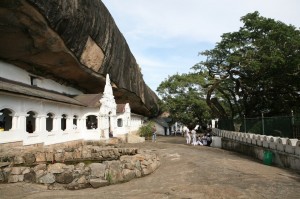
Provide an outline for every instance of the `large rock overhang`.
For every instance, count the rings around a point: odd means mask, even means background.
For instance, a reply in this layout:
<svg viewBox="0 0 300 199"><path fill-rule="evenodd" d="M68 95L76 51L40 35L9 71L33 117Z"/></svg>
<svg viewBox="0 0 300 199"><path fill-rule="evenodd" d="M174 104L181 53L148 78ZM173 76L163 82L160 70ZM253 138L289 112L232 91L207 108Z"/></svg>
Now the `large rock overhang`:
<svg viewBox="0 0 300 199"><path fill-rule="evenodd" d="M105 75L109 74L112 82L116 102L121 104L126 103L130 103L132 112L147 116L155 116L159 111L158 102L158 98L154 92L145 84L139 67L127 44L125 39L117 27L111 15L104 5L100 0L91 1L79 0L75 1L53 0L1 0L0 5L0 59L18 66L34 74L53 79L59 82L76 88L86 93L96 93L103 92L105 84Z"/></svg>

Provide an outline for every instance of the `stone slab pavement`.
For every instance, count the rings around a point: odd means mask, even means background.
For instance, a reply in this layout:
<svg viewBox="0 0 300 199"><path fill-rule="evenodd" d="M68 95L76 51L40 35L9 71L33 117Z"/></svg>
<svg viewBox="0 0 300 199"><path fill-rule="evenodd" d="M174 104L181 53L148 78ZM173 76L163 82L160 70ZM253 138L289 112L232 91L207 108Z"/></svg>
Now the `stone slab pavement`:
<svg viewBox="0 0 300 199"><path fill-rule="evenodd" d="M159 136L157 143L148 142L136 144L123 144L123 145L152 150L158 153L160 157L161 165L155 172L145 177L132 180L129 182L107 186L96 189L92 188L72 191L68 190L49 190L43 185L39 185L26 183L4 184L0 184L0 199L41 199L39 198L48 199L58 198L67 199L80 199L85 198L92 199L96 198L107 199L206 199L230 199L234 198L247 199L272 199L276 198L285 199L300 199L300 174L295 171L266 165L259 161L237 153L210 147L186 145L184 137L176 136L169 136L167 137Z"/></svg>

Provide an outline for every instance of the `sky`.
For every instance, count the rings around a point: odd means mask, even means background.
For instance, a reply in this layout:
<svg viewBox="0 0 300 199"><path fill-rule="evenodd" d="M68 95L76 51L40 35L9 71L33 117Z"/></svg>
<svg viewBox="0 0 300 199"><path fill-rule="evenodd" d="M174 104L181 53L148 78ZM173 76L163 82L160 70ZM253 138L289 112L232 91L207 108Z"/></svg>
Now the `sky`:
<svg viewBox="0 0 300 199"><path fill-rule="evenodd" d="M130 49L141 69L145 83L155 92L160 83L176 73L180 74L192 72L191 67L206 58L198 54L203 51L213 49L217 42L219 42L223 33L238 31L243 25L240 21L241 17L258 10L260 16L271 18L284 23L293 25L299 29L300 25L300 0L102 0L114 19L115 22L127 41Z"/></svg>

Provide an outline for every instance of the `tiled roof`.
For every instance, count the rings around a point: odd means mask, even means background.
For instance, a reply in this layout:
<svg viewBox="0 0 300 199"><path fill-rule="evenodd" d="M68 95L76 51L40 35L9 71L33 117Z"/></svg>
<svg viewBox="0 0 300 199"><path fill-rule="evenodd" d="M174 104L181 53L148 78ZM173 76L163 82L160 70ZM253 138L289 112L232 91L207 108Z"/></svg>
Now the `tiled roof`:
<svg viewBox="0 0 300 199"><path fill-rule="evenodd" d="M12 93L20 95L29 97L33 97L41 99L46 99L52 101L60 102L70 104L81 106L90 107L100 107L100 99L102 98L103 94L82 94L74 96L63 95L63 94L56 92L40 88L35 86L31 86L23 83L13 81L2 78L0 78L0 92L2 91L3 92ZM117 104L117 113L124 113L126 104Z"/></svg>
<svg viewBox="0 0 300 199"><path fill-rule="evenodd" d="M100 99L102 98L103 94L81 94L74 97L74 99L75 99L81 103L88 107L100 107L101 103L100 105Z"/></svg>

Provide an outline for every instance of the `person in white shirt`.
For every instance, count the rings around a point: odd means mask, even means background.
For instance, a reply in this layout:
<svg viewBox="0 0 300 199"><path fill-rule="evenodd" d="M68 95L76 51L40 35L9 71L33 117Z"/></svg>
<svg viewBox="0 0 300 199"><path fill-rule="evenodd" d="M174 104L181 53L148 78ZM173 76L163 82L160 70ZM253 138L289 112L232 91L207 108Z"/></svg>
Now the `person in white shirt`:
<svg viewBox="0 0 300 199"><path fill-rule="evenodd" d="M183 129L183 131L185 135L187 144L190 144L191 140L190 132L188 128L185 126Z"/></svg>
<svg viewBox="0 0 300 199"><path fill-rule="evenodd" d="M192 138L192 145L195 145L193 146L197 145L196 134L196 132L194 128L191 132Z"/></svg>
<svg viewBox="0 0 300 199"><path fill-rule="evenodd" d="M202 140L201 136L199 136L197 141L197 145L203 146Z"/></svg>
<svg viewBox="0 0 300 199"><path fill-rule="evenodd" d="M204 146L207 146L207 137L205 133L201 140Z"/></svg>

